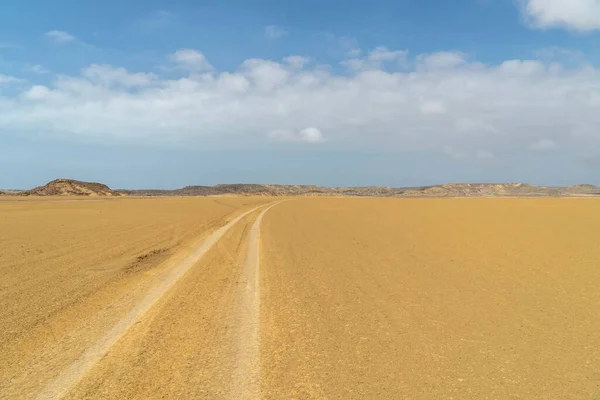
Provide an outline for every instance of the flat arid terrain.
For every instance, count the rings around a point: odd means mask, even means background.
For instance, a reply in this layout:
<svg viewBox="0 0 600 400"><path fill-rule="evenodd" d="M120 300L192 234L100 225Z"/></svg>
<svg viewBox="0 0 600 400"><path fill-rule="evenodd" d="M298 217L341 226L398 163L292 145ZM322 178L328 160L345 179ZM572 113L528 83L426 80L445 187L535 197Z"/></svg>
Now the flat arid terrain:
<svg viewBox="0 0 600 400"><path fill-rule="evenodd" d="M153 399L158 398L257 399L600 399L600 228L600 200L592 198L284 198L235 196L146 198L1 197L0 210L0 399Z"/></svg>

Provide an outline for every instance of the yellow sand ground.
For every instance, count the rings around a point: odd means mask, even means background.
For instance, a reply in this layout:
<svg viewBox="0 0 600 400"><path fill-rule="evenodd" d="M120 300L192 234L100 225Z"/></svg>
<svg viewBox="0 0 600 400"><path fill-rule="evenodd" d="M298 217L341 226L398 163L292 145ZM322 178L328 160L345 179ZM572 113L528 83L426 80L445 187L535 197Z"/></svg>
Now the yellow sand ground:
<svg viewBox="0 0 600 400"><path fill-rule="evenodd" d="M249 334L243 331L243 319L254 311L244 305L243 291L249 280L244 271L249 232L258 213L254 213L231 229L194 269L190 271L177 287L162 299L139 324L135 325L85 379L70 392L66 399L96 398L133 399L256 399L255 395L234 389L234 376L238 365L242 363Z"/></svg>
<svg viewBox="0 0 600 400"><path fill-rule="evenodd" d="M281 204L268 212L263 223L262 308L261 355L264 398L398 399L600 399L600 201L593 199L309 199Z"/></svg>
<svg viewBox="0 0 600 400"><path fill-rule="evenodd" d="M208 253L153 305L68 392L66 398L129 399L180 398L234 399L487 399L592 399L600 397L600 245L600 201L593 199L377 199L305 198L282 202L266 212L258 235L256 221L264 209L256 210L235 223ZM0 299L0 398L33 398L97 339L101 338L159 282L162 275L178 265L208 234L244 212L273 199L227 198L0 202Z"/></svg>
<svg viewBox="0 0 600 400"><path fill-rule="evenodd" d="M67 365L125 314L154 286L161 273L172 266L174 260L200 239L243 211L269 201L261 198L169 198L86 200L77 199L1 200L0 205L0 361L0 398L26 398L38 390L63 367Z"/></svg>

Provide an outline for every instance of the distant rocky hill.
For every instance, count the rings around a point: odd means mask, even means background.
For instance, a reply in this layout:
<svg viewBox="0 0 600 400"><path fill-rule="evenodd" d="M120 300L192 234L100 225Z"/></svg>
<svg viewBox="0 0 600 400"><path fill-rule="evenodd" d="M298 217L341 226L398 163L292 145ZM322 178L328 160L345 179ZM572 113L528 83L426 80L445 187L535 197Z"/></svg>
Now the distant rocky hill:
<svg viewBox="0 0 600 400"><path fill-rule="evenodd" d="M250 184L224 184L213 186L191 186L173 190L118 190L122 193L135 196L200 196L223 195L272 196L346 196L381 197L509 197L517 196L526 197L557 196L600 196L600 187L592 185L580 185L568 187L547 187L516 183L514 184L451 184L404 188L378 187L352 187L348 188L330 187L323 187L311 185L272 185Z"/></svg>
<svg viewBox="0 0 600 400"><path fill-rule="evenodd" d="M43 186L38 187L18 193L23 196L122 196L118 191L114 191L104 184L92 182L86 182L68 179L56 179Z"/></svg>
<svg viewBox="0 0 600 400"><path fill-rule="evenodd" d="M567 188L544 187L540 187L528 184L515 183L517 184L448 184L415 188L400 189L399 194L405 197L488 197L511 196L558 196Z"/></svg>
<svg viewBox="0 0 600 400"><path fill-rule="evenodd" d="M367 187L345 188L335 188L310 185L278 185L256 184L221 184L213 186L188 186L181 189L169 190L133 190L121 189L120 192L128 195L139 196L197 196L230 195L265 196L322 196L326 195L335 196L368 196L389 197L394 195L394 189L387 187Z"/></svg>
<svg viewBox="0 0 600 400"><path fill-rule="evenodd" d="M45 196L120 196L124 195L135 196L206 196L227 195L250 196L332 196L377 197L556 197L591 196L600 196L600 187L586 184L564 187L547 187L521 183L481 184L449 184L429 186L396 188L380 186L366 187L326 187L311 185L279 185L257 184L221 184L213 186L188 186L180 189L168 190L158 190L154 189L142 190L113 190L104 184L66 179L57 179L43 186L20 192L9 190L0 191L0 195Z"/></svg>

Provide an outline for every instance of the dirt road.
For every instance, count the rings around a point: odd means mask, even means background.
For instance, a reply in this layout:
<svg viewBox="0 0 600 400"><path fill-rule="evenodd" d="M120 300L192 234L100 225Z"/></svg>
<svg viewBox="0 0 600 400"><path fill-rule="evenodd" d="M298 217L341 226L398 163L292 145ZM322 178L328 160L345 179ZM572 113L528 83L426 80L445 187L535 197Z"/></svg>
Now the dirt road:
<svg viewBox="0 0 600 400"><path fill-rule="evenodd" d="M0 349L0 398L56 397L62 393L105 352L118 337L163 294L206 248L206 237L243 213L271 200L240 198L184 199L54 200L0 202L0 272L1 276Z"/></svg>
<svg viewBox="0 0 600 400"><path fill-rule="evenodd" d="M600 206L597 200L557 199L298 199L269 206L270 199L225 200L230 207L201 232L192 229L186 244L152 266L118 279L88 297L71 298L72 307L47 316L50 328L5 338L0 357L9 362L0 367L0 398L135 399L172 398L242 399L320 398L341 399L525 398L530 399L586 399L600 396L600 322L596 315L600 300L599 246ZM25 289L34 269L16 277L0 263L0 272L15 282L23 281L19 299L34 299L50 289L33 285ZM14 332L21 332L29 321L17 308L4 312L14 317L0 322ZM54 276L66 294L87 276L80 268L71 269L68 283ZM0 206L0 221L27 220L21 210L11 213ZM27 302L35 311L41 300ZM0 293L4 301L17 293ZM161 223L179 218L169 214Z"/></svg>

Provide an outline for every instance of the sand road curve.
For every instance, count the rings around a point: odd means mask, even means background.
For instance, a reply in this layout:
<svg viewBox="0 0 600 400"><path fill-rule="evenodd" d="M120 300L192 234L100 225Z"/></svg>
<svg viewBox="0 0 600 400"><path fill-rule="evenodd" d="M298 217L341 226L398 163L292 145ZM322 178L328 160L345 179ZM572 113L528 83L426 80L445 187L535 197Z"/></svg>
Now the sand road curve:
<svg viewBox="0 0 600 400"><path fill-rule="evenodd" d="M40 400L48 400L61 399L82 380L89 371L108 353L115 343L155 305L159 299L181 279L227 232L241 220L250 214L265 206L259 206L238 216L205 239L199 247L173 270L160 285L156 287L104 336L87 349L84 353L65 369L34 398ZM244 305L249 308L242 313L240 332L240 346L242 357L235 372L233 398L255 398L258 394L258 382L256 376L258 365L257 357L258 351L258 323L259 293L256 269L258 265L258 245L260 222L265 212L276 204L276 202L263 210L252 229L250 238L251 244L248 255L247 262L248 266L245 272L248 278L248 283L243 295Z"/></svg>

